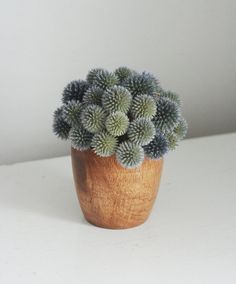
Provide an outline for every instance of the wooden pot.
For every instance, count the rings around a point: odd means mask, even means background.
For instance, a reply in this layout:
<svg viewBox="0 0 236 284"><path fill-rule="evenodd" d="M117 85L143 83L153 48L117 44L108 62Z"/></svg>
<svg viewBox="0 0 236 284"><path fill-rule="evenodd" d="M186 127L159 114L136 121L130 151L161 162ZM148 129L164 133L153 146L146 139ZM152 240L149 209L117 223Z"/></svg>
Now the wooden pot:
<svg viewBox="0 0 236 284"><path fill-rule="evenodd" d="M115 155L105 158L100 157L90 150L84 151L78 151L72 147L71 152L73 172L77 195L84 215L88 222L100 227L114 229L119 229L130 228L142 224L148 218L158 191L163 163L163 160L151 160L146 158L140 167L136 169L126 169L119 165L116 161Z"/></svg>

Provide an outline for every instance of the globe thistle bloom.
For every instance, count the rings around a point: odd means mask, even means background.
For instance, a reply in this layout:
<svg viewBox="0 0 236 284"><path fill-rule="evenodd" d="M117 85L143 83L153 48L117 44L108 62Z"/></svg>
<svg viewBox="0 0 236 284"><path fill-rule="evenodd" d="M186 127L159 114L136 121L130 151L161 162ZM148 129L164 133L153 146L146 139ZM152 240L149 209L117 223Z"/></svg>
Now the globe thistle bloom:
<svg viewBox="0 0 236 284"><path fill-rule="evenodd" d="M84 94L88 88L88 85L86 81L80 80L77 80L70 82L65 88L62 95L62 102L65 104L71 101L80 101L81 103Z"/></svg>
<svg viewBox="0 0 236 284"><path fill-rule="evenodd" d="M101 68L95 68L91 70L90 70L87 75L86 78L87 82L92 85L93 84L98 73L107 71Z"/></svg>
<svg viewBox="0 0 236 284"><path fill-rule="evenodd" d="M142 145L142 146L147 144L154 138L155 134L155 128L154 124L150 121L144 118L139 118L141 119L137 119L131 122L127 132L128 140L135 144Z"/></svg>
<svg viewBox="0 0 236 284"><path fill-rule="evenodd" d="M119 111L112 113L107 117L107 118L105 123L107 131L112 135L115 136L120 136L124 134L125 134L128 128L129 122L127 115Z"/></svg>
<svg viewBox="0 0 236 284"><path fill-rule="evenodd" d="M136 74L127 78L124 83L124 87L128 89L131 93L134 96L142 94L146 94L150 95L157 91L157 80L151 75L147 73L143 73L141 74Z"/></svg>
<svg viewBox="0 0 236 284"><path fill-rule="evenodd" d="M105 92L102 97L102 105L104 109L108 112L113 112L120 111L126 113L127 113L130 107L132 97L129 91L123 87L121 86L113 86L115 87L109 89L106 91Z"/></svg>
<svg viewBox="0 0 236 284"><path fill-rule="evenodd" d="M186 135L187 134L188 126L186 121L182 116L179 120L178 124L177 125L174 129L173 131L176 136L177 136L178 140L179 140L183 139Z"/></svg>
<svg viewBox="0 0 236 284"><path fill-rule="evenodd" d="M83 97L83 102L86 104L90 104L101 105L102 96L104 91L100 88L95 86L92 86L86 91Z"/></svg>
<svg viewBox="0 0 236 284"><path fill-rule="evenodd" d="M59 108L54 112L53 121L53 131L56 136L62 139L68 139L70 128L71 130L71 126L67 123L63 117L63 107L60 108Z"/></svg>
<svg viewBox="0 0 236 284"><path fill-rule="evenodd" d="M137 95L132 101L131 107L130 111L133 118L141 118L152 119L153 117L156 113L156 104L154 100L151 96L147 95Z"/></svg>
<svg viewBox="0 0 236 284"><path fill-rule="evenodd" d="M161 133L157 133L152 141L148 144L143 147L145 154L148 158L153 159L159 159L163 157L168 151L168 144L167 140L163 134Z"/></svg>
<svg viewBox="0 0 236 284"><path fill-rule="evenodd" d="M82 108L82 103L75 101L71 101L64 105L62 114L65 121L70 125L75 125L80 123L80 116Z"/></svg>
<svg viewBox="0 0 236 284"><path fill-rule="evenodd" d="M136 72L126 67L120 67L116 69L114 73L115 73L115 74L118 78L119 79L119 83L121 84L129 77L135 74L137 74Z"/></svg>
<svg viewBox="0 0 236 284"><path fill-rule="evenodd" d="M115 153L115 152L118 142L117 138L111 135L107 132L105 131L101 131L103 132L96 133L93 138L91 144L91 146L94 151L97 155L102 157L106 157L110 156Z"/></svg>
<svg viewBox="0 0 236 284"><path fill-rule="evenodd" d="M180 114L180 110L177 104L173 102L172 103L169 99L159 98L156 102L156 113L153 119L152 120L157 130L159 130L165 133L169 133L173 131L173 130L177 125L179 120Z"/></svg>
<svg viewBox="0 0 236 284"><path fill-rule="evenodd" d="M160 97L162 97L168 99L173 102L177 104L180 108L181 106L181 101L178 94L174 93L170 91L161 91L160 93Z"/></svg>
<svg viewBox="0 0 236 284"><path fill-rule="evenodd" d="M178 145L178 143L179 139L178 139L177 135L173 134L175 133L169 133L171 134L167 134L166 136L168 147L171 151L175 150Z"/></svg>
<svg viewBox="0 0 236 284"><path fill-rule="evenodd" d="M116 158L119 164L124 167L128 169L131 169L136 168L141 165L142 162L144 158L144 152L142 147L138 145L131 142L125 141L126 142L122 142L118 147L116 151Z"/></svg>
<svg viewBox="0 0 236 284"><path fill-rule="evenodd" d="M89 105L82 111L81 116L81 118L82 124L86 130L87 130L92 133L96 133L100 131L105 128L104 127L105 123L106 115L105 111L99 106L95 105Z"/></svg>
<svg viewBox="0 0 236 284"><path fill-rule="evenodd" d="M105 90L114 86L118 83L118 77L113 73L111 73L105 70L101 70L94 75L93 84L94 85L104 90Z"/></svg>
<svg viewBox="0 0 236 284"><path fill-rule="evenodd" d="M93 135L93 134L88 131L81 125L77 125L77 126L72 128L69 134L69 139L70 137L72 147L76 149L81 151L89 149L90 147Z"/></svg>

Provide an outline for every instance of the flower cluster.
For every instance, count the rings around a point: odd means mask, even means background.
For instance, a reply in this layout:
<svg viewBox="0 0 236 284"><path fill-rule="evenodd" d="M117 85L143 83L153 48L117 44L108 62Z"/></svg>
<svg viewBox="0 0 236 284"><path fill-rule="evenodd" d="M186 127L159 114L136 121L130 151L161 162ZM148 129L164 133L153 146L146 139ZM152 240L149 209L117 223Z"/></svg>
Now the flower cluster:
<svg viewBox="0 0 236 284"><path fill-rule="evenodd" d="M178 144L179 141L185 137L187 130L187 125L186 121L181 114L181 104L179 96L175 93L163 90L160 86L158 80L151 74L145 72L139 73L126 67L120 67L112 73L106 70L99 68L91 70L88 74L86 80L75 80L68 84L63 91L62 98L63 105L54 112L53 125L53 131L60 139L69 139L73 148L81 151L91 149L98 155L102 157L107 157L115 154L118 163L124 167L130 169L138 167L142 162L145 157L152 159L160 159L170 150L174 150Z"/></svg>

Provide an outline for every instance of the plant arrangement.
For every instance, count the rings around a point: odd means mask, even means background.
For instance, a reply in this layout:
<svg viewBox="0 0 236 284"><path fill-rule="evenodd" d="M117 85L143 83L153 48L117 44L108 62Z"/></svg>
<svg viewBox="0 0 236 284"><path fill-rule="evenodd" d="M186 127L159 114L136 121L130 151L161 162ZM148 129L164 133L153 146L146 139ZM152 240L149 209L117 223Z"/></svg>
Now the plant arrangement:
<svg viewBox="0 0 236 284"><path fill-rule="evenodd" d="M163 89L156 78L152 74L144 72L139 73L126 67L121 67L112 72L99 68L91 70L87 75L86 80L78 80L70 82L65 88L62 95L62 99L63 105L54 112L53 125L53 131L61 139L70 139L72 147L80 151L91 149L99 156L104 157L115 155L118 163L124 167L130 169L135 168L141 165L145 157L152 159L161 159L167 152L176 148L180 140L185 137L187 130L187 124L181 113L181 104L179 96L175 93Z"/></svg>

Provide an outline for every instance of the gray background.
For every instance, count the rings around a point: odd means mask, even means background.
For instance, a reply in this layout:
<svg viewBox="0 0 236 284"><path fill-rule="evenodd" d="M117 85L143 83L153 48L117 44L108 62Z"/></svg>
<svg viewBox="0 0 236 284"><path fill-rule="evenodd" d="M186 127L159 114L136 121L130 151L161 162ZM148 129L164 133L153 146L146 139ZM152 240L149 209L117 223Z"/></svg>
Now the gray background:
<svg viewBox="0 0 236 284"><path fill-rule="evenodd" d="M184 103L184 112L189 124L188 137L202 136L235 131L236 111L235 81L236 77L236 1L232 0L157 0L134 1L128 0L102 0L98 1L78 0L32 0L24 1L10 0L0 2L0 32L1 36L0 53L0 130L0 164L6 164L15 162L63 155L69 152L69 144L58 140L51 132L52 116L54 109L60 105L61 91L68 81L79 78L84 78L89 68L102 67L112 70L118 66L126 65L139 71L147 70L158 76L164 88L174 90L180 94Z"/></svg>

